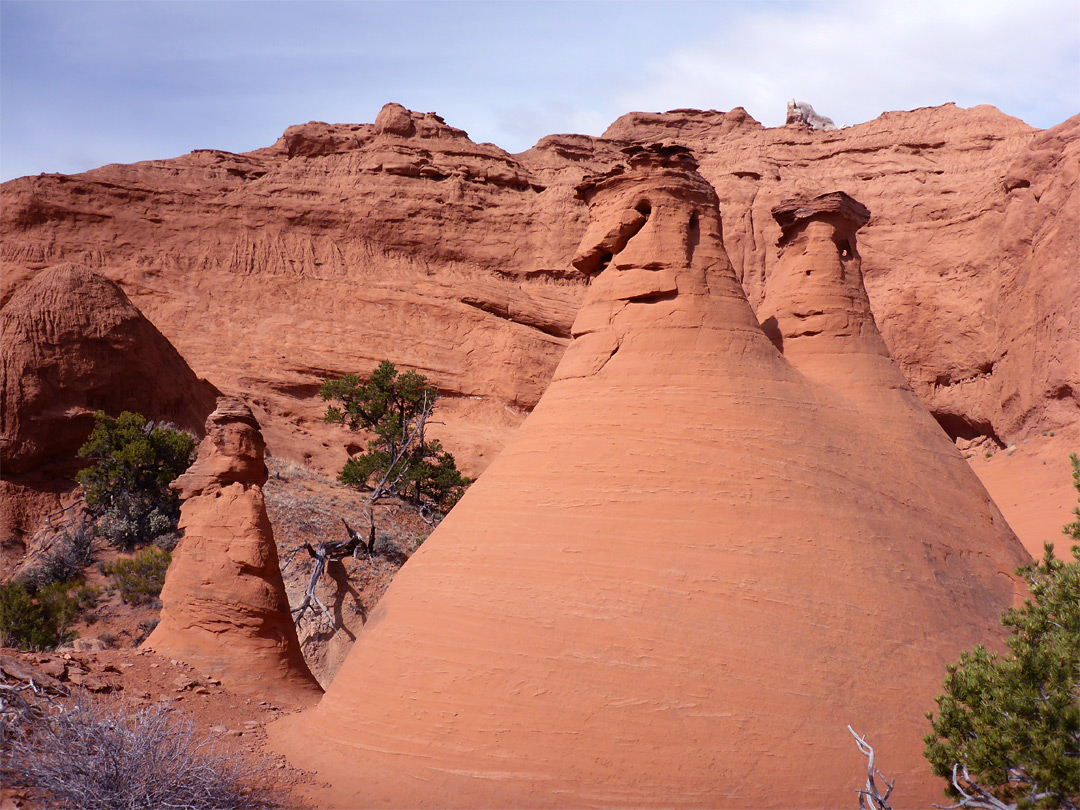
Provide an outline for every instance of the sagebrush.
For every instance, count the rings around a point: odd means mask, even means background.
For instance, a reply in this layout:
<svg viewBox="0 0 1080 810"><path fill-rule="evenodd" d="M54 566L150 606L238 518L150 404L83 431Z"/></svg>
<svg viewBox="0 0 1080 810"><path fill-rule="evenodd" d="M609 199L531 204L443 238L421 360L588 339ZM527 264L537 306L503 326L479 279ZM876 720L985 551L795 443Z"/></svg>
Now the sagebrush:
<svg viewBox="0 0 1080 810"><path fill-rule="evenodd" d="M131 557L100 565L102 572L109 577L110 586L118 590L123 601L135 605L153 602L159 597L164 584L167 569L171 561L171 553L156 546L148 546Z"/></svg>
<svg viewBox="0 0 1080 810"><path fill-rule="evenodd" d="M267 810L276 806L262 789L254 788L252 780L262 775L261 766L245 767L216 747L214 738L198 735L190 718L164 704L129 712L122 708L110 709L82 694L66 707L55 707L50 711L24 714L20 723L5 729L3 767L4 782L42 793L51 800L49 807L77 810L158 810L162 808L182 808L186 810Z"/></svg>

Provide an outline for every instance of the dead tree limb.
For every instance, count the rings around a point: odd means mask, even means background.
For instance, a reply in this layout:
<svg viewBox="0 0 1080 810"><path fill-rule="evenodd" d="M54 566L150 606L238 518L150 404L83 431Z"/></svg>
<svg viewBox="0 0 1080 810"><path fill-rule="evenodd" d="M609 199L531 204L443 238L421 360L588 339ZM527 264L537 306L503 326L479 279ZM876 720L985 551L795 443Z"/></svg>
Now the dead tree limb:
<svg viewBox="0 0 1080 810"><path fill-rule="evenodd" d="M314 548L309 542L303 544L293 551L283 569L288 567L298 552L306 550L309 556L315 561L302 603L291 611L297 626L306 615L310 611L333 622L331 613L316 595L316 588L328 562L341 560L348 556L354 556L362 548L370 558L374 553L374 531L370 543L366 543L361 536L341 517L348 536L348 540L323 542Z"/></svg>
<svg viewBox="0 0 1080 810"><path fill-rule="evenodd" d="M1016 810L1017 803L1008 804L998 799L971 779L967 766L955 762L952 769L951 783L953 787L961 797L960 801L953 805L947 806L933 805L941 810L954 810L958 808L976 808L980 810ZM1044 798L1042 795L1034 798Z"/></svg>
<svg viewBox="0 0 1080 810"><path fill-rule="evenodd" d="M872 747L848 725L847 729L852 734L861 753L868 757L867 772L867 778L865 787L856 791L859 796L859 804L860 810L891 810L888 799L893 790L895 781L891 782L875 767L875 753ZM879 790L876 780L879 776L887 788L883 795Z"/></svg>
<svg viewBox="0 0 1080 810"><path fill-rule="evenodd" d="M286 569L300 551L305 550L315 561L303 599L299 606L291 610L296 626L300 623L310 611L326 619L333 625L332 614L318 598L315 592L320 578L325 571L328 562L341 560L350 555L356 558L361 550L370 558L375 556L377 533L374 509L377 502L384 498L397 493L408 471L408 465L401 464L419 439L419 446L423 448L425 426L435 404L435 397L425 394L422 407L408 424L403 441L396 447L382 476L373 488L367 500L366 507L369 528L367 541L341 517L348 536L348 540L324 542L313 548L310 543L305 543L293 550L282 569Z"/></svg>

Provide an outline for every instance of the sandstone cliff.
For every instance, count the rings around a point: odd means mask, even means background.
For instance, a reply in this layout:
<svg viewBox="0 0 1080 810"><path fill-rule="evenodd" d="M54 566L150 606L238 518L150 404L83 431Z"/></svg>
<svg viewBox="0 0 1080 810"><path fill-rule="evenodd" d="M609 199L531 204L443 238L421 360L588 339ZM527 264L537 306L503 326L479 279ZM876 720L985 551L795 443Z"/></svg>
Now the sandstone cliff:
<svg viewBox="0 0 1080 810"><path fill-rule="evenodd" d="M322 693L304 661L290 613L262 488L268 478L264 458L265 443L250 409L238 400L221 398L206 424L206 437L200 445L197 461L172 484L182 498L180 526L185 535L173 553L162 593L161 620L143 646L167 657L175 657L219 679L233 690L262 696L286 704L311 703Z"/></svg>
<svg viewBox="0 0 1080 810"><path fill-rule="evenodd" d="M737 109L728 114L679 111L661 114L631 113L612 124L605 138L665 138L689 146L701 161L701 172L717 190L725 220L725 242L751 302L756 308L777 258L773 248L781 234L770 213L783 199L817 194L823 189L842 189L867 205L875 215L860 237L868 254L863 269L868 294L886 343L921 399L952 436L968 440L985 435L1001 445L1044 431L1074 426L1080 421L1080 275L1073 270L1080 262L1080 189L1076 167L1080 157L1080 115L1041 133L989 106L963 110L950 106L884 114L872 122L832 132L816 132L803 127L762 128Z"/></svg>
<svg viewBox="0 0 1080 810"><path fill-rule="evenodd" d="M866 210L841 194L799 204L775 278L788 280L767 292L784 342L782 355L761 328L724 250L717 196L685 148L659 146L626 150L626 164L579 185L593 217L572 265L591 282L553 381L508 446L398 575L318 708L271 729L278 748L330 780L322 805L535 807L540 806L835 807L849 805L865 766L844 726L867 733L898 783L898 806L928 806L941 795L922 758L924 721L946 662L977 641L1000 638L999 613L1015 599L1014 569L1028 557L955 447L926 412L886 353L861 289L855 235ZM793 314L821 311L813 329L791 328Z"/></svg>
<svg viewBox="0 0 1080 810"><path fill-rule="evenodd" d="M739 108L727 113L688 110L623 116L600 138L555 134L518 156L475 142L437 117L388 104L372 125L332 125L313 122L288 129L274 146L241 155L203 149L179 158L103 168L75 176L45 175L2 185L4 285L14 289L38 269L64 260L84 261L117 281L201 373L252 403L275 452L338 468L347 436L322 426L312 395L324 375L367 370L386 358L429 375L446 395L442 438L472 475L483 469L541 395L562 354L585 287L569 262L586 226L586 210L573 191L584 176L613 167L624 142L670 141L690 147L720 198L727 249L753 307L762 300L780 232L769 211L784 199L839 188L867 204L876 215L863 232L865 284L885 341L916 392L953 437L1007 442L1076 422L1080 283L1076 273L1080 117L1042 133L987 106L964 110L951 105L894 114L835 132L799 127L764 128Z"/></svg>

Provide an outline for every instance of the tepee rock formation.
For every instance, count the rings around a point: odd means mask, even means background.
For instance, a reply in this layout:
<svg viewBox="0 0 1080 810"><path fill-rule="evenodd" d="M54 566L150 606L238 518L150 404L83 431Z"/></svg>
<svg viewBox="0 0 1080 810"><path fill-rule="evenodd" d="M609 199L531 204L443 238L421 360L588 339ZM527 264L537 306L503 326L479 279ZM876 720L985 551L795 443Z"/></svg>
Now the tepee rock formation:
<svg viewBox="0 0 1080 810"><path fill-rule="evenodd" d="M93 428L95 411L102 410L114 416L125 410L140 412L152 420L165 420L199 435L218 394L214 386L198 377L160 331L138 310L115 282L80 265L65 263L41 271L17 290L0 312L0 462L3 472L0 536L26 537L34 531L37 517L56 508L62 492L75 486L71 476L80 465L75 455Z"/></svg>
<svg viewBox="0 0 1080 810"><path fill-rule="evenodd" d="M206 437L200 445L196 463L172 484L183 500L180 525L185 535L174 552L161 596L163 604L160 621L143 646L184 661L220 678L228 687L292 705L313 702L322 692L304 662L293 624L262 491L267 478L264 454L265 445L256 420L243 401L222 397L206 424Z"/></svg>
<svg viewBox="0 0 1080 810"><path fill-rule="evenodd" d="M684 148L629 149L627 164L579 186L593 217L573 265L592 280L555 379L511 442L398 575L318 708L271 727L274 744L301 766L314 767L334 785L319 803L330 806L641 807L835 807L848 805L866 770L845 726L866 734L897 783L898 804L928 806L941 795L922 758L923 713L932 707L945 665L959 650L1000 635L999 615L1015 598L1014 568L1029 559L980 485L944 437L940 445L882 441L884 405L871 417L834 385L815 382L784 358L761 329L725 254L717 198Z"/></svg>

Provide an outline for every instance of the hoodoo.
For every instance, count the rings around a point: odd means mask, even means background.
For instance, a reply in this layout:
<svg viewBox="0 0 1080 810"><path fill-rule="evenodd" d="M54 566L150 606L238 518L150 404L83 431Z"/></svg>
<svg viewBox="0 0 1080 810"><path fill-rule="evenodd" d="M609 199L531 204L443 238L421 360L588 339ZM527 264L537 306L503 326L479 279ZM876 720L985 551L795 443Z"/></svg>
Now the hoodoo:
<svg viewBox="0 0 1080 810"><path fill-rule="evenodd" d="M910 419L885 420L902 409L886 397L871 413L833 381L804 373L777 349L759 325L725 255L716 195L687 150L670 146L626 149L626 165L580 185L592 219L573 265L592 280L554 380L512 441L398 575L318 708L270 728L276 746L332 784L321 806L834 807L850 805L867 766L845 728L849 723L877 748L879 767L897 781L898 806L928 806L942 795L922 758L924 724L947 663L962 649L1000 636L999 615L1014 600L1016 567L1029 559L980 485L947 441L931 447L911 436ZM829 293L830 319L863 304Z"/></svg>
<svg viewBox="0 0 1080 810"><path fill-rule="evenodd" d="M864 403L886 398L891 406L903 402L902 408L933 429L933 435L946 439L914 394L892 357L876 325L862 280L861 259L857 247L856 232L870 220L870 210L841 191L806 200L787 200L774 208L772 214L782 229L777 263L766 280L765 298L757 314L767 335L782 353L801 373L843 395Z"/></svg>
<svg viewBox="0 0 1080 810"><path fill-rule="evenodd" d="M272 701L293 705L313 702L321 692L303 659L291 617L261 486L267 481L263 438L251 410L240 400L221 398L206 424L207 435L191 468L173 483L183 499L180 524L185 536L174 552L161 595L161 621L143 645L163 655L172 656L200 668L236 690L269 697Z"/></svg>

